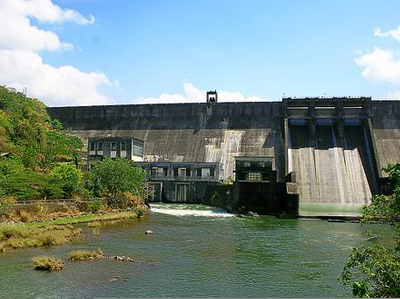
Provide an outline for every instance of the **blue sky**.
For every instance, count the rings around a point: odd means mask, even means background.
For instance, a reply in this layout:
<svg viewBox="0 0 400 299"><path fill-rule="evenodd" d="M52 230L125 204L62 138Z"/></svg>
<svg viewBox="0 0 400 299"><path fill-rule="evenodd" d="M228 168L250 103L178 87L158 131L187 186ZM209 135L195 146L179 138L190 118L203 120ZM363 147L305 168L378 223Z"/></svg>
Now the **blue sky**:
<svg viewBox="0 0 400 299"><path fill-rule="evenodd" d="M161 102L204 101L206 90L217 90L222 101L279 101L282 96L371 96L375 98L400 98L400 1L394 0L377 1L365 0L126 0L0 0L0 27L7 28L7 32L0 31L0 83L20 89L28 87L28 95L38 97L50 106Z"/></svg>

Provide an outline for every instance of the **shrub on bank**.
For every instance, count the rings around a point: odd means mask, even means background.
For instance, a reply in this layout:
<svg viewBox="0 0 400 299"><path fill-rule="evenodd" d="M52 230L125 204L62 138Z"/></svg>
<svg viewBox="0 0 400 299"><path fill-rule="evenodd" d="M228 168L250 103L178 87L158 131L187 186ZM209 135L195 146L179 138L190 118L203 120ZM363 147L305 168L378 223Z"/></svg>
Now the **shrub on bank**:
<svg viewBox="0 0 400 299"><path fill-rule="evenodd" d="M30 216L29 212L28 212L24 210L21 210L18 212L21 222L25 223L29 222L30 218Z"/></svg>
<svg viewBox="0 0 400 299"><path fill-rule="evenodd" d="M62 191L62 198L71 198L74 194L78 194L82 192L83 186L82 181L83 177L83 173L72 164L60 164L53 168L52 172L50 174L50 183L54 185L58 185Z"/></svg>
<svg viewBox="0 0 400 299"><path fill-rule="evenodd" d="M133 161L119 158L115 159L105 158L104 160L94 166L88 175L86 182L87 188L93 192L95 196L100 197L107 198L107 205L115 207L122 207L127 205L127 197L123 194L128 192L132 195L139 196L143 198L145 194L144 184L145 180L145 174L143 169L135 165Z"/></svg>
<svg viewBox="0 0 400 299"><path fill-rule="evenodd" d="M7 214L8 211L10 206L10 203L8 199L4 197L2 197L2 194L4 194L4 192L1 192L1 188L0 190L0 218Z"/></svg>
<svg viewBox="0 0 400 299"><path fill-rule="evenodd" d="M38 270L53 271L58 271L63 269L64 265L62 261L53 257L47 256L37 256L39 257L35 257L31 260L34 262L34 269Z"/></svg>

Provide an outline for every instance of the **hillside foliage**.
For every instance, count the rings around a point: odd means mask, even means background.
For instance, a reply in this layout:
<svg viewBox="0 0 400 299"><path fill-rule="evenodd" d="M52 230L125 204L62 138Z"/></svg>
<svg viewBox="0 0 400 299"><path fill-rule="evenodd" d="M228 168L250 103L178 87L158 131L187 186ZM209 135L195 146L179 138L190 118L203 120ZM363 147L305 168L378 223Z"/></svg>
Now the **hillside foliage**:
<svg viewBox="0 0 400 299"><path fill-rule="evenodd" d="M71 135L63 129L62 124L48 115L44 104L38 100L26 97L20 93L11 91L4 86L0 86L0 217L4 215L12 202L16 200L23 200L73 198L84 198L94 201L89 204L90 210L96 211L100 209L105 198L108 204L114 206L121 206L122 201L126 207L131 201L137 205L141 202L144 196L144 171L129 160L123 159L105 159L96 165L90 173L83 173L80 168L83 144L79 138Z"/></svg>
<svg viewBox="0 0 400 299"><path fill-rule="evenodd" d="M389 242L378 235L373 235L369 231L370 237L370 242L358 248L353 248L341 275L340 280L345 284L351 286L353 295L361 298L365 297L400 298L400 227L399 223L400 217L400 163L387 166L384 171L388 173L391 187L394 193L390 195L378 195L373 197L371 203L363 208L363 222L375 222L388 224L393 230L394 239Z"/></svg>
<svg viewBox="0 0 400 299"><path fill-rule="evenodd" d="M11 91L5 87L0 86L0 196L4 205L4 198L23 199L55 198L69 196L76 190L66 186L66 179L70 181L71 177L64 177L63 183L59 168L63 167L62 172L73 171L78 172L77 167L80 160L80 154L83 144L79 138L68 135L58 120L53 119L47 114L45 105L38 100L26 97L20 93ZM59 163L70 163L70 166L60 166ZM75 180L74 186L81 186ZM79 179L82 174L75 173Z"/></svg>
<svg viewBox="0 0 400 299"><path fill-rule="evenodd" d="M79 153L83 145L80 139L76 137L67 135L59 121L51 118L46 111L46 107L43 103L36 99L28 98L17 92L9 91L6 87L0 86L0 153L9 153L21 163L23 167L36 171L46 172L52 169L58 162L67 161L71 161L75 162L79 161Z"/></svg>

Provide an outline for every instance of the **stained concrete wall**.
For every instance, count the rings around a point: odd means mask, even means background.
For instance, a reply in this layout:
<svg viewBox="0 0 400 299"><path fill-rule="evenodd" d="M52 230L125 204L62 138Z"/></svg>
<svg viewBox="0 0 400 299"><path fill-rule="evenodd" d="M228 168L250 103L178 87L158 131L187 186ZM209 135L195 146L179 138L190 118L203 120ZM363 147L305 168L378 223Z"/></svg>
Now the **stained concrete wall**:
<svg viewBox="0 0 400 299"><path fill-rule="evenodd" d="M362 126L345 127L343 135L345 146L337 146L337 137L333 126L321 126L316 128L316 137L315 146L311 146L312 143L309 134L309 128L306 126L292 126L290 129L290 145L288 151L289 172L296 171L296 178L300 194L300 213L303 215L313 215L314 212L320 215L322 212L319 204L325 205L327 204L354 207L361 206L368 203L371 197L371 186L373 186L373 177L369 180L368 173L374 173L371 169L375 166L369 164L367 146L368 138L364 135ZM310 203L316 211L309 211ZM344 214L343 210L338 213Z"/></svg>
<svg viewBox="0 0 400 299"><path fill-rule="evenodd" d="M387 175L381 171L381 168L391 163L395 163L400 162L400 101L372 101L371 106L371 121L372 133L374 144L377 167L380 177L384 177Z"/></svg>
<svg viewBox="0 0 400 299"><path fill-rule="evenodd" d="M266 102L264 103L226 103L208 104L204 103L178 104L135 105L76 107L60 107L48 109L50 115L60 120L85 142L91 137L133 137L145 141L145 161L192 162L219 162L222 166L220 179L233 178L234 156L269 156L274 158L273 168L277 170L278 181L283 182L285 175L285 143L284 120L283 104L279 102ZM400 162L400 101L370 101L368 109L368 117L361 129L344 128L344 134L347 139L347 145L335 145L336 133L332 131L317 130L318 139L326 140L327 144L311 142L305 132L301 132L294 136L298 144L288 148L288 169L297 171L298 182L300 191L300 205L309 204L314 210L314 204L324 203L329 215L336 206L356 203L361 206L374 191L378 174L381 178L386 176L380 169L390 163ZM361 210L348 206L349 214ZM316 212L320 213L321 204Z"/></svg>
<svg viewBox="0 0 400 299"><path fill-rule="evenodd" d="M60 107L48 109L50 115L58 119L67 127L71 128L73 133L80 137L86 142L88 138L113 136L120 137L134 137L145 141L145 161L196 162L219 162L222 166L220 178L225 179L233 176L234 156L268 156L276 158L274 167L278 172L278 179L284 180L284 159L282 130L282 108L281 103L269 103L221 103L209 105L205 103L140 105L100 106L78 107Z"/></svg>

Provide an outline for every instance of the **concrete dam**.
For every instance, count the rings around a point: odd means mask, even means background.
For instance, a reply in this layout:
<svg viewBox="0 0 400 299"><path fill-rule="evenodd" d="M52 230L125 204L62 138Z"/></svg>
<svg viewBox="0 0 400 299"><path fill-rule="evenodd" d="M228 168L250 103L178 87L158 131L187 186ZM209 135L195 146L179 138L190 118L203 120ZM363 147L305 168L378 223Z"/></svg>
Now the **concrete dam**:
<svg viewBox="0 0 400 299"><path fill-rule="evenodd" d="M79 136L87 147L87 165L105 156L131 158L148 171L148 179L155 189L154 201L179 202L200 202L209 203L210 197L231 201L237 207L242 207L268 214L278 214L288 208L289 199L296 193L299 200L299 214L305 216L352 216L360 214L361 206L369 202L372 195L385 190L385 175L380 169L388 164L400 162L400 101L374 101L367 97L351 98L284 98L281 102L219 103L207 96L207 103L124 105L66 107L52 107L47 109L51 116L60 120L66 128L70 128L72 134Z"/></svg>

